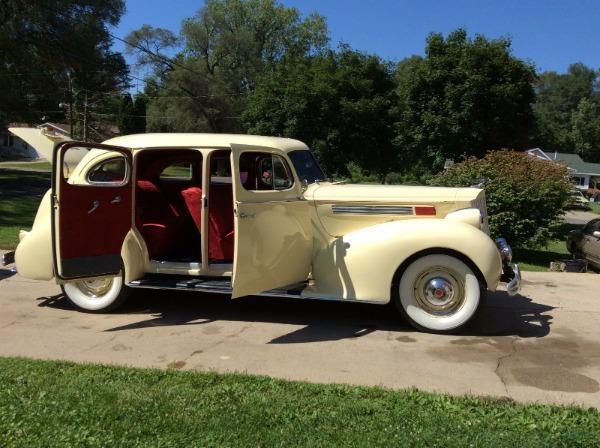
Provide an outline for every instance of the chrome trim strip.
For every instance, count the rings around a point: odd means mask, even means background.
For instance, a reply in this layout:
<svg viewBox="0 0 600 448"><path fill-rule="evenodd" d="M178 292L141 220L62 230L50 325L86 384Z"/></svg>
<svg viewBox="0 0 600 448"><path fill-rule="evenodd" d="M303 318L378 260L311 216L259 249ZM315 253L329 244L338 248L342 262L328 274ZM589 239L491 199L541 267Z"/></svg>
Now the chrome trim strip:
<svg viewBox="0 0 600 448"><path fill-rule="evenodd" d="M350 299L344 298L339 298L328 296L289 294L281 292L275 292L266 291L254 295L258 296L288 298L298 299L315 300L341 302L364 303L370 304L383 305L387 304L388 302L369 300Z"/></svg>
<svg viewBox="0 0 600 448"><path fill-rule="evenodd" d="M367 215L414 215L414 210L412 206L395 206L373 205L342 205L332 204L332 210L334 214L344 214Z"/></svg>

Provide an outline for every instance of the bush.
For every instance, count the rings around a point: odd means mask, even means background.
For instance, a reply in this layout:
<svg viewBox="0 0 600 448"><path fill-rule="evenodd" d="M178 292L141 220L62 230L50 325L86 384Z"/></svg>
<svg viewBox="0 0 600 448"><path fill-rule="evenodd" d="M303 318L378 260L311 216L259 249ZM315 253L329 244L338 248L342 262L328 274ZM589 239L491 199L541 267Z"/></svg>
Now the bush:
<svg viewBox="0 0 600 448"><path fill-rule="evenodd" d="M542 160L524 153L505 150L489 152L483 159L470 158L455 164L429 181L430 185L447 186L469 186L483 182L486 195L490 229L493 238L505 237L512 246L533 248L545 246L552 237L569 202L569 193L572 188L566 166Z"/></svg>

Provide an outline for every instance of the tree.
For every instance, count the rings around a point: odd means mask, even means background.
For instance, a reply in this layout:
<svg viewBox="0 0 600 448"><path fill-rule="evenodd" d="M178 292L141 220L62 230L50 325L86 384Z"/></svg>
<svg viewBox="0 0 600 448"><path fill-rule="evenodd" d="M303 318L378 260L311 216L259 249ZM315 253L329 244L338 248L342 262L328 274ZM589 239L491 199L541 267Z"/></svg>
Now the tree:
<svg viewBox="0 0 600 448"><path fill-rule="evenodd" d="M119 114L117 117L117 124L119 131L121 135L125 135L134 133L133 129L134 111L134 105L133 100L130 94L125 94L122 98L120 104L119 110Z"/></svg>
<svg viewBox="0 0 600 448"><path fill-rule="evenodd" d="M100 99L121 90L127 86L128 69L122 56L111 51L112 38L107 28L117 25L125 9L124 0L2 0L0 23L0 79L3 83L3 88L0 92L1 118L37 122L44 116L62 113L58 111L59 102L68 105L71 110L78 107L75 117L81 117L84 129L92 125L89 119L90 110L85 107L93 104L100 108L104 100ZM76 104L76 99L81 99L81 104Z"/></svg>
<svg viewBox="0 0 600 448"><path fill-rule="evenodd" d="M195 17L184 20L181 31L183 50L173 58L155 57L149 58L146 50L136 49L139 64L152 63L156 67L161 66L159 78L148 106L148 128L152 130L173 131L204 131L221 132L241 130L238 119L245 106L245 96L255 88L259 77L285 57L298 57L321 51L327 46L327 28L323 17L313 13L302 21L297 8L287 8L273 0L205 0L205 5ZM146 28L145 41L159 43L154 54L174 43L170 35ZM126 38L134 38L134 32ZM135 42L140 42L139 35Z"/></svg>
<svg viewBox="0 0 600 448"><path fill-rule="evenodd" d="M561 223L559 219L569 202L572 186L568 178L567 167L547 160L542 160L525 153L504 150L490 152L484 157L480 159L472 157L454 165L437 175L428 183L439 186L470 186L483 181L486 196L490 230L493 237L505 237L514 247L539 247L545 245L552 236L552 231Z"/></svg>
<svg viewBox="0 0 600 448"><path fill-rule="evenodd" d="M257 87L247 98L247 109L242 115L242 122L250 133L274 135L298 138L309 144L328 172L348 176L350 167L354 173L357 165L368 175L375 175L382 183L396 164L394 149L392 144L395 118L394 114L397 101L390 65L378 57L355 51L346 46L342 46L338 52L329 51L325 54L282 60L274 70L263 77ZM349 162L355 163L351 168Z"/></svg>
<svg viewBox="0 0 600 448"><path fill-rule="evenodd" d="M587 98L583 98L579 103L576 110L572 112L571 119L570 139L573 142L574 148L581 157L587 162L600 163L600 105Z"/></svg>
<svg viewBox="0 0 600 448"><path fill-rule="evenodd" d="M599 118L599 109L592 107L594 103L597 107L600 102L600 96L597 89L600 72L587 67L580 63L569 65L567 74L558 74L554 72L545 72L539 75L539 79L536 84L537 99L534 105L534 110L536 121L536 131L532 141L534 145L549 150L568 152L572 152L582 144L581 114L586 114L588 120L595 121ZM590 100L581 105L582 109L578 110L582 100ZM577 124L572 121L579 120Z"/></svg>
<svg viewBox="0 0 600 448"><path fill-rule="evenodd" d="M413 61L401 77L403 81L399 86L401 117L397 129L398 145L411 154L420 154L434 170L443 167L445 159L456 159L465 154L481 157L487 150L505 147L518 148L525 143L533 124L532 104L534 97L533 83L536 77L534 67L514 57L511 52L511 41L507 38L489 40L479 34L473 39L468 38L466 30L458 29L447 36L446 40L441 34L431 33L427 39L426 56L422 61Z"/></svg>

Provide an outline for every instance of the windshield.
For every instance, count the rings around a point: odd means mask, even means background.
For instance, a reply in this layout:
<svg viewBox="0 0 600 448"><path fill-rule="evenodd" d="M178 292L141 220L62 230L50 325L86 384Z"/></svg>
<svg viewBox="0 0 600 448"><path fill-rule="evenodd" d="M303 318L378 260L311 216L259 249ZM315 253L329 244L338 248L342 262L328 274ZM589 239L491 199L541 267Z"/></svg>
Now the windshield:
<svg viewBox="0 0 600 448"><path fill-rule="evenodd" d="M311 152L306 150L297 150L289 153L288 154L293 164L300 181L306 180L309 184L314 182L326 180L326 176Z"/></svg>

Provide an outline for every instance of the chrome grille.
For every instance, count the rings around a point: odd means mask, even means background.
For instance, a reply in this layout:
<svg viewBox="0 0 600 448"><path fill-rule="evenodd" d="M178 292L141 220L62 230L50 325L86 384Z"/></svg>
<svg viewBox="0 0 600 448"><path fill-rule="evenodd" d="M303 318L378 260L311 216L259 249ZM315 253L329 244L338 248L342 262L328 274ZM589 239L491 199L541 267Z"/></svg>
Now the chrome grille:
<svg viewBox="0 0 600 448"><path fill-rule="evenodd" d="M485 194L484 192L481 192L473 202L473 206L481 210L483 216L483 220L482 231L489 235L488 215L487 212Z"/></svg>

